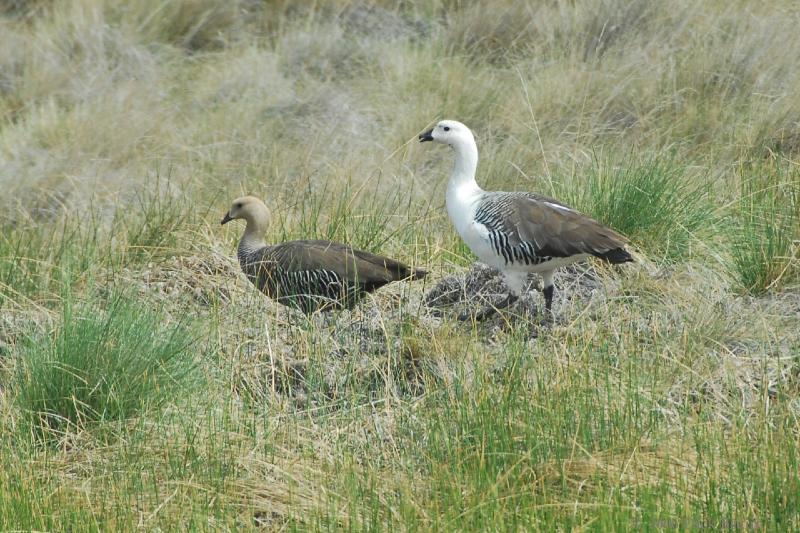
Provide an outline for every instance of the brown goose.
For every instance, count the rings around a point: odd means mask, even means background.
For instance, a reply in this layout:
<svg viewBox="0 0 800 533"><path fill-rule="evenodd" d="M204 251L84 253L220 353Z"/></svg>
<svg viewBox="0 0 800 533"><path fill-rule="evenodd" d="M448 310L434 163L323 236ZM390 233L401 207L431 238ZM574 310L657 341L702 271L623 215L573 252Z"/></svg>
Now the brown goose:
<svg viewBox="0 0 800 533"><path fill-rule="evenodd" d="M336 308L351 308L362 295L394 281L422 279L426 274L425 270L411 268L397 261L353 248L345 244L324 240L297 240L269 246L264 243L264 236L269 219L269 212L263 201L251 196L245 196L235 200L220 223L224 225L231 220L240 219L246 220L246 228L238 246L238 258L242 270L256 287L270 297L282 304L300 309L305 313Z"/></svg>
<svg viewBox="0 0 800 533"><path fill-rule="evenodd" d="M478 151L472 132L462 123L451 120L444 120L419 136L420 142L433 141L451 146L455 153L455 164L447 187L446 204L449 216L461 237L480 260L502 272L510 292L503 301L480 311L475 318L484 318L517 300L526 283L528 272L542 275L546 310L551 310L554 291L553 279L555 269L592 256L597 257L614 264L634 261L625 247L626 239L618 233L556 200L535 194L522 192L491 192L482 190L475 181L478 158ZM470 318L463 314L462 319Z"/></svg>

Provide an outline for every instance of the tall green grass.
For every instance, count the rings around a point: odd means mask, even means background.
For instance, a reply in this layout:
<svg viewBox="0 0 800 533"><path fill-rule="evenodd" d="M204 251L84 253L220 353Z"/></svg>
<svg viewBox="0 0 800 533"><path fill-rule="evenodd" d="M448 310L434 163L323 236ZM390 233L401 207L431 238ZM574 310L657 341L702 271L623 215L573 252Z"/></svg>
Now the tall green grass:
<svg viewBox="0 0 800 533"><path fill-rule="evenodd" d="M156 178L152 183L148 183L134 194L127 209L116 212L117 218L116 223L117 231L124 236L125 244L126 262L133 264L168 257L177 253L179 247L180 230L184 228L190 220L193 211L191 205L175 191L169 190L169 180L162 186L161 178Z"/></svg>
<svg viewBox="0 0 800 533"><path fill-rule="evenodd" d="M595 159L589 168L569 178L556 179L554 186L558 197L630 238L635 246L640 247L651 255L673 261L690 257L696 250L696 241L703 236L713 235L716 216L714 205L710 199L708 186L690 182L681 164L674 160L655 157L640 158L633 156L628 159Z"/></svg>
<svg viewBox="0 0 800 533"><path fill-rule="evenodd" d="M390 241L407 241L415 234L415 218L424 216L427 205L419 206L412 188L400 183L385 183L385 178L379 176L358 186L349 178L343 183L331 184L327 182L315 189L310 181L305 186L302 196L296 196L297 204L289 206L294 215L286 211L277 213L276 225L281 229L278 238L284 240L295 238L314 238L341 241L372 252L377 252ZM423 215L417 215L421 210Z"/></svg>
<svg viewBox="0 0 800 533"><path fill-rule="evenodd" d="M745 173L742 177L740 194L735 206L732 241L733 273L741 292L757 295L798 280L800 272L800 172L782 167L771 168L765 165Z"/></svg>
<svg viewBox="0 0 800 533"><path fill-rule="evenodd" d="M76 282L102 261L108 242L103 239L104 235L99 229L94 213L90 212L81 219L65 215L55 225L22 217L14 226L6 225L0 232L0 308L13 303L21 305L44 298L53 299L62 288Z"/></svg>
<svg viewBox="0 0 800 533"><path fill-rule="evenodd" d="M19 346L16 369L11 384L13 403L20 413L23 427L39 440L49 440L95 423L124 420L170 401L195 384L197 363L192 352L192 338L185 324L171 323L166 315L131 296L119 293L105 301L96 299L85 303L75 302L69 294L64 301L60 324L53 333L33 332Z"/></svg>
<svg viewBox="0 0 800 533"><path fill-rule="evenodd" d="M193 213L189 203L173 191L162 191L159 179L133 195L126 206L117 210L111 225L103 223L101 210L93 205L82 208L79 213L58 214L55 220L38 220L23 211L13 223L6 223L0 232L0 307L12 304L20 305L45 300L50 303L57 302L61 291L65 288L80 282L105 266L135 265L179 254L179 240Z"/></svg>
<svg viewBox="0 0 800 533"><path fill-rule="evenodd" d="M796 439L797 422L786 418L792 409L779 394L778 404L757 413L743 410L729 413L721 425L708 397L700 399L704 407L686 405L676 413L665 389L688 370L686 363L663 355L681 348L680 334L662 338L630 323L617 339L588 323L590 331L577 324L558 341L548 338L533 346L512 335L498 354L481 354L473 344L449 380L426 384L429 392L406 409L396 407L389 418L401 428L388 443L377 435L371 443L379 453L352 457L346 438L330 477L328 504L309 517L304 515L294 531L309 527L332 531L342 527L359 530L483 531L489 523L494 531L516 531L572 529L627 530L634 526L647 530L758 529L776 530L797 527L799 519ZM762 409L771 404L766 397L756 403ZM703 375L705 371L695 365L689 373ZM557 359L563 349L570 360Z"/></svg>

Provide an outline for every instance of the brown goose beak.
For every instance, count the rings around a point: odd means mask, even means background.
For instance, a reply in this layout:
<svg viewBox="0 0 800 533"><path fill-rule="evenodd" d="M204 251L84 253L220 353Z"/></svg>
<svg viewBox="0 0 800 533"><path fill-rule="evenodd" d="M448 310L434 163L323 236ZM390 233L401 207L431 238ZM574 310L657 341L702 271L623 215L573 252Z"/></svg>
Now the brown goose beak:
<svg viewBox="0 0 800 533"><path fill-rule="evenodd" d="M226 213L221 221L221 225L224 225L234 219L229 216L229 212L226 212Z"/></svg>
<svg viewBox="0 0 800 533"><path fill-rule="evenodd" d="M432 128L427 131L419 135L419 142L433 141L434 140L432 134L433 130Z"/></svg>

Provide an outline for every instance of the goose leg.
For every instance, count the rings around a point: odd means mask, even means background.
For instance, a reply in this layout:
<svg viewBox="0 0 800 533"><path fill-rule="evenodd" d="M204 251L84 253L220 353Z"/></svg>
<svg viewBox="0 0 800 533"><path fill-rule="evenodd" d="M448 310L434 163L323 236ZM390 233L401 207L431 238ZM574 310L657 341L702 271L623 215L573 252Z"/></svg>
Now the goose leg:
<svg viewBox="0 0 800 533"><path fill-rule="evenodd" d="M544 296L545 300L545 307L548 312L552 311L552 304L554 292L554 271L550 271L541 273L543 280L543 287L542 292Z"/></svg>
<svg viewBox="0 0 800 533"><path fill-rule="evenodd" d="M551 285L543 288L543 293L545 300L545 309L548 311L552 311L552 304L554 291L554 287L555 286Z"/></svg>

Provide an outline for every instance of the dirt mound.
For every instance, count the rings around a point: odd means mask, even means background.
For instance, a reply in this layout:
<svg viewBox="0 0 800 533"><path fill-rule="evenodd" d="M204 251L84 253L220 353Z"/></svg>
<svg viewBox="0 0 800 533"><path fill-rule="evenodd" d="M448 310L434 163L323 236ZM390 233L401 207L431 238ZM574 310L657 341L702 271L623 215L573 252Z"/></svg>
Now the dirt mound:
<svg viewBox="0 0 800 533"><path fill-rule="evenodd" d="M423 302L434 314L460 316L466 313L472 316L487 305L497 305L507 294L508 290L500 271L480 263L474 263L468 271L444 278L427 293ZM554 315L558 317L573 300L586 304L602 292L603 282L599 279L595 268L589 264L576 264L558 270L555 277L556 294L553 306ZM503 313L489 317L485 322L489 328L503 327L509 323L509 319L519 318L530 319L543 316L544 301L540 293L540 279L538 275L529 274L527 287L522 296Z"/></svg>

